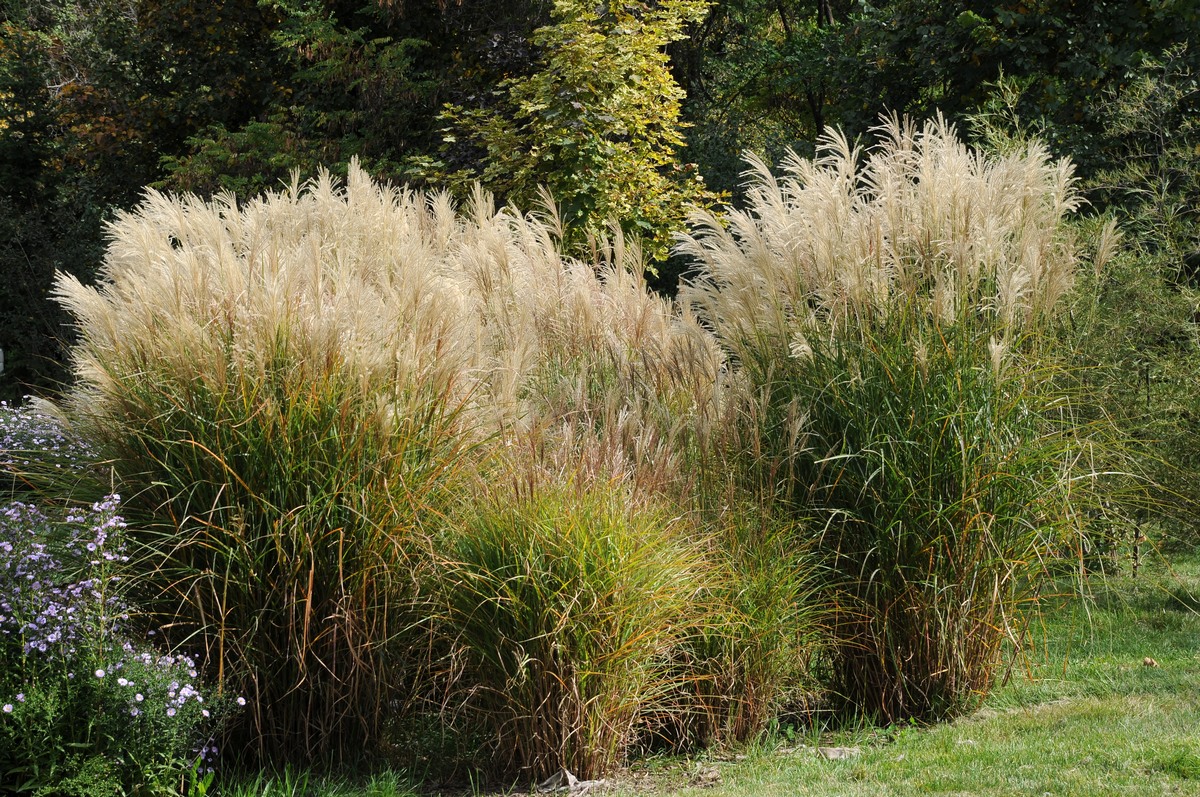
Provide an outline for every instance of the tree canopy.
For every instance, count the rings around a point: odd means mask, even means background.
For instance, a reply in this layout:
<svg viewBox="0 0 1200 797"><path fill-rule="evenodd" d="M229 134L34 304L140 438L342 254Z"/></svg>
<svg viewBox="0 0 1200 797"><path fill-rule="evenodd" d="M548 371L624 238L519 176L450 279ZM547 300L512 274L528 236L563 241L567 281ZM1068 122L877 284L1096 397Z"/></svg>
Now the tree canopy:
<svg viewBox="0 0 1200 797"><path fill-rule="evenodd" d="M62 378L60 341L68 332L45 296L56 268L88 279L103 250L103 221L114 209L131 206L146 185L207 195L226 190L246 197L325 167L342 173L353 157L377 178L415 186L447 186L462 194L474 180L526 211L538 209L544 188L558 205L568 245L581 245L616 221L661 263L692 206L740 201L736 191L748 149L774 160L787 148L809 154L825 126L868 138L882 111L928 117L939 111L965 129L995 110L1001 82L1012 101L1005 112L1076 162L1084 176L1099 181L1181 129L1197 102L1189 86L1200 55L1186 45L1200 29L1200 7L1189 0L1033 0L945 4L924 0L651 0L643 2L444 0L2 0L0 14L0 266L7 288L0 297L0 346L7 356L0 394L50 389ZM1140 97L1157 103L1156 134L1113 122L1115 109ZM1113 186L1094 195L1095 206L1138 204L1138 190ZM1170 63L1170 91L1145 89L1154 64ZM1176 157L1165 188L1184 201L1188 182Z"/></svg>

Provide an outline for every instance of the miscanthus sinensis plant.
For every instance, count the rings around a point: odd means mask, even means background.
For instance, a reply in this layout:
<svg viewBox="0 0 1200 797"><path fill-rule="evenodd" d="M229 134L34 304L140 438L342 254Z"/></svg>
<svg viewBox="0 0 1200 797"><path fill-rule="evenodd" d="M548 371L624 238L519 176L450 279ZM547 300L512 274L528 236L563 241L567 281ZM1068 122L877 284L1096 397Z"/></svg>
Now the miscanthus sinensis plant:
<svg viewBox="0 0 1200 797"><path fill-rule="evenodd" d="M832 573L826 592L834 613L833 669L838 690L854 710L886 720L941 717L964 709L989 690L1005 639L1019 633L1021 600L1033 592L1043 560L1059 549L1072 527L1073 499L1084 494L1072 472L1078 448L1067 401L1055 390L1053 348L1057 318L1074 281L1077 259L1063 219L1080 205L1070 168L1035 141L1003 157L971 151L941 119L919 126L891 118L878 129L879 144L864 152L830 131L813 161L790 155L777 178L762 161L751 160L746 208L719 219L700 213L680 248L700 263L700 274L681 297L714 332L727 353L742 395L741 468L756 485L801 519Z"/></svg>
<svg viewBox="0 0 1200 797"><path fill-rule="evenodd" d="M16 500L0 508L0 784L6 792L95 795L135 793L172 794L211 771L217 752L210 739L229 703L206 693L200 684L195 662L184 655L164 655L138 637L137 616L123 596L120 570L128 558L119 496L111 495L88 507L54 511Z"/></svg>
<svg viewBox="0 0 1200 797"><path fill-rule="evenodd" d="M500 481L468 508L442 548L439 584L442 631L455 653L454 693L463 724L481 731L482 751L492 757L482 763L503 777L522 776L537 781L566 769L582 778L599 777L622 763L637 741L639 731L657 712L678 710L670 652L695 632L704 615L697 603L712 575L683 518L636 496L631 484L560 480L540 484L530 481L516 490Z"/></svg>
<svg viewBox="0 0 1200 797"><path fill-rule="evenodd" d="M246 755L269 761L356 757L380 738L387 713L411 696L424 656L422 626L430 613L423 594L431 535L442 524L448 502L464 500L460 478L500 454L551 472L567 461L592 471L630 473L656 490L688 478L686 462L674 454L703 430L720 354L696 321L672 315L670 304L648 294L629 261L641 256L618 238L598 246L595 264L562 257L554 220L523 217L479 193L460 213L445 195L417 194L376 184L354 165L344 187L328 176L241 205L230 195L207 201L149 192L138 207L117 217L96 288L60 276L56 291L80 329L72 361L77 384L60 406L65 419L112 467L136 526L131 542L142 605L169 627L173 643L195 639L209 668L250 704L235 738Z"/></svg>

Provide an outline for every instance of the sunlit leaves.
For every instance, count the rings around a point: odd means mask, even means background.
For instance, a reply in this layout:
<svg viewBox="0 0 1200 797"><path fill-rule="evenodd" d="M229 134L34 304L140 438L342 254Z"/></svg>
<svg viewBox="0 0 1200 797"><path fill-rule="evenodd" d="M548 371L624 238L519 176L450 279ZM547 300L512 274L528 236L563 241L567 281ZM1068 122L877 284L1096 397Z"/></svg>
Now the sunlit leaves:
<svg viewBox="0 0 1200 797"><path fill-rule="evenodd" d="M499 86L504 100L495 108L468 108L450 104L443 113L448 144L464 139L479 145L485 152L482 166L456 175L464 183L476 178L520 207L531 208L539 203L539 185L549 189L565 223L568 246L581 246L590 235L603 234L608 220L617 219L624 230L641 238L651 260L664 260L674 232L680 229L690 204L706 205L714 201L693 165L679 163L676 154L683 143L679 115L683 92L671 76L665 46L684 37L684 24L701 20L707 7L705 0L671 0L651 6L637 4L598 6L578 0L559 0L554 7L554 24L536 30L531 42L544 53L542 65L533 75L510 78Z"/></svg>

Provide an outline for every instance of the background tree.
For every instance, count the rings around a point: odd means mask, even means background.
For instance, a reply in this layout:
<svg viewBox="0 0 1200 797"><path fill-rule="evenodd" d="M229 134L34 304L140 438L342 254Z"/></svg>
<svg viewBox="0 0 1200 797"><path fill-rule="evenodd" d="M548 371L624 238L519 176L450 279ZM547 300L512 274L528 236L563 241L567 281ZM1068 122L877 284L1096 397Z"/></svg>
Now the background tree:
<svg viewBox="0 0 1200 797"><path fill-rule="evenodd" d="M641 238L651 261L663 261L692 204L710 204L714 199L693 164L679 163L677 152L684 142L679 117L683 92L671 76L665 45L685 37L684 23L700 21L707 9L707 0L668 0L653 4L631 3L592 4L581 0L556 0L552 24L538 29L531 38L542 58L533 74L508 78L499 85L500 102L490 106L449 104L443 113L446 143L453 149L461 143L479 149L475 164L448 175L458 185L477 179L504 200L530 210L543 202L539 191L544 185L557 205L569 248L581 246L589 236L605 235L608 220L617 220L625 232Z"/></svg>
<svg viewBox="0 0 1200 797"><path fill-rule="evenodd" d="M788 147L810 155L815 137L826 124L842 122L827 110L831 93L854 81L843 76L832 82L825 61L826 53L838 51L830 40L839 36L841 23L849 17L854 3L849 0L725 0L715 3L706 19L689 27L689 37L672 45L673 72L688 95L682 113L688 126L686 156L696 160L713 188L733 193L741 183L744 150L753 150L776 162Z"/></svg>
<svg viewBox="0 0 1200 797"><path fill-rule="evenodd" d="M46 298L55 270L89 279L98 264L103 246L103 222L112 208L128 205L159 176L159 158L182 147L191 130L214 119L234 120L248 116L271 83L269 48L260 47L268 19L255 0L227 0L203 4L149 1L80 3L69 0L11 0L0 7L0 125L5 129L0 148L0 270L6 289L0 295L0 346L6 353L6 368L0 376L0 397L13 399L26 392L53 390L61 384L63 345L68 334L60 311Z"/></svg>
<svg viewBox="0 0 1200 797"><path fill-rule="evenodd" d="M694 157L717 189L736 185L742 148L780 152L786 145L807 153L825 125L839 126L852 137L867 134L883 109L927 119L936 109L954 122L987 102L991 85L1003 75L1029 81L1020 109L1027 119L1045 119L1044 135L1058 155L1070 155L1086 173L1111 165L1096 97L1125 88L1143 60L1190 38L1200 29L1200 7L1186 0L1134 0L997 2L984 0L950 4L924 0L877 0L868 3L837 0L724 0L678 49L677 68L690 97L683 116L692 125L687 156Z"/></svg>
<svg viewBox="0 0 1200 797"><path fill-rule="evenodd" d="M37 27L27 10L10 3L4 7L0 25L0 287L0 348L5 359L0 378L0 400L16 400L23 392L56 388L65 378L63 341L65 316L47 297L55 269L88 278L99 256L98 245L102 210L89 200L95 188L63 166L70 144L62 130L61 65L55 66L51 56L64 37L63 28Z"/></svg>
<svg viewBox="0 0 1200 797"><path fill-rule="evenodd" d="M191 136L180 154L164 157L165 186L203 193L229 189L243 196L276 187L295 169L308 176L325 166L340 174L353 157L377 177L406 182L422 181L420 165L441 141L437 116L443 102L486 96L503 80L528 73L534 60L528 39L533 28L547 20L548 3L507 4L491 0L464 0L460 2L308 2L304 0L271 0L267 5L274 17L268 45L281 63L275 90L252 117L237 127L217 119Z"/></svg>

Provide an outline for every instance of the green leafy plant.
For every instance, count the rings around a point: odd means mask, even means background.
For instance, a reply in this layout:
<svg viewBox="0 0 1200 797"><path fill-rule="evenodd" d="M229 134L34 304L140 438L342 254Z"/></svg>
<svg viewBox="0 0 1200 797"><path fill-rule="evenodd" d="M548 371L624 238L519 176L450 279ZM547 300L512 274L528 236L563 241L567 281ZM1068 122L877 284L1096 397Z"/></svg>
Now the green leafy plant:
<svg viewBox="0 0 1200 797"><path fill-rule="evenodd" d="M785 712L808 712L820 690L813 667L826 633L819 564L788 516L764 507L731 501L712 523L717 531L712 547L714 574L704 605L703 619L678 651L681 699L662 719L662 727L654 730L679 748L756 741Z"/></svg>
<svg viewBox="0 0 1200 797"><path fill-rule="evenodd" d="M554 23L536 30L531 42L544 53L544 63L533 75L511 78L500 84L503 99L498 108L469 108L449 104L442 113L448 144L470 143L484 149L483 167L456 176L463 181L476 180L525 210L545 203L542 186L559 206L568 248L580 251L590 237L602 237L612 219L629 235L641 238L651 266L664 260L692 205L708 206L715 200L693 166L677 163L676 153L683 143L678 113L683 93L671 77L664 46L685 36L685 24L701 20L708 6L707 0L669 0L651 5L586 3L581 0L556 0L553 13Z"/></svg>
<svg viewBox="0 0 1200 797"><path fill-rule="evenodd" d="M119 497L111 496L89 507L45 511L29 503L13 502L0 508L0 787L9 792L70 795L177 794L193 770L212 772L218 747L210 740L233 701L213 696L201 685L195 663L185 655L164 655L134 633L141 619L121 595L119 574L128 558Z"/></svg>
<svg viewBox="0 0 1200 797"><path fill-rule="evenodd" d="M1196 539L1199 410L1196 400L1197 309L1200 305L1200 221L1195 210L1200 192L1200 130L1193 112L1200 97L1200 82L1194 70L1195 53L1179 45L1154 58L1147 58L1121 91L1108 92L1097 105L1108 132L1109 165L1088 180L1089 197L1121 226L1126 244L1106 269L1094 272L1075 309L1079 330L1079 355L1088 384L1102 397L1096 404L1110 414L1133 444L1133 459L1147 478L1149 505L1126 504L1125 511L1188 546Z"/></svg>

